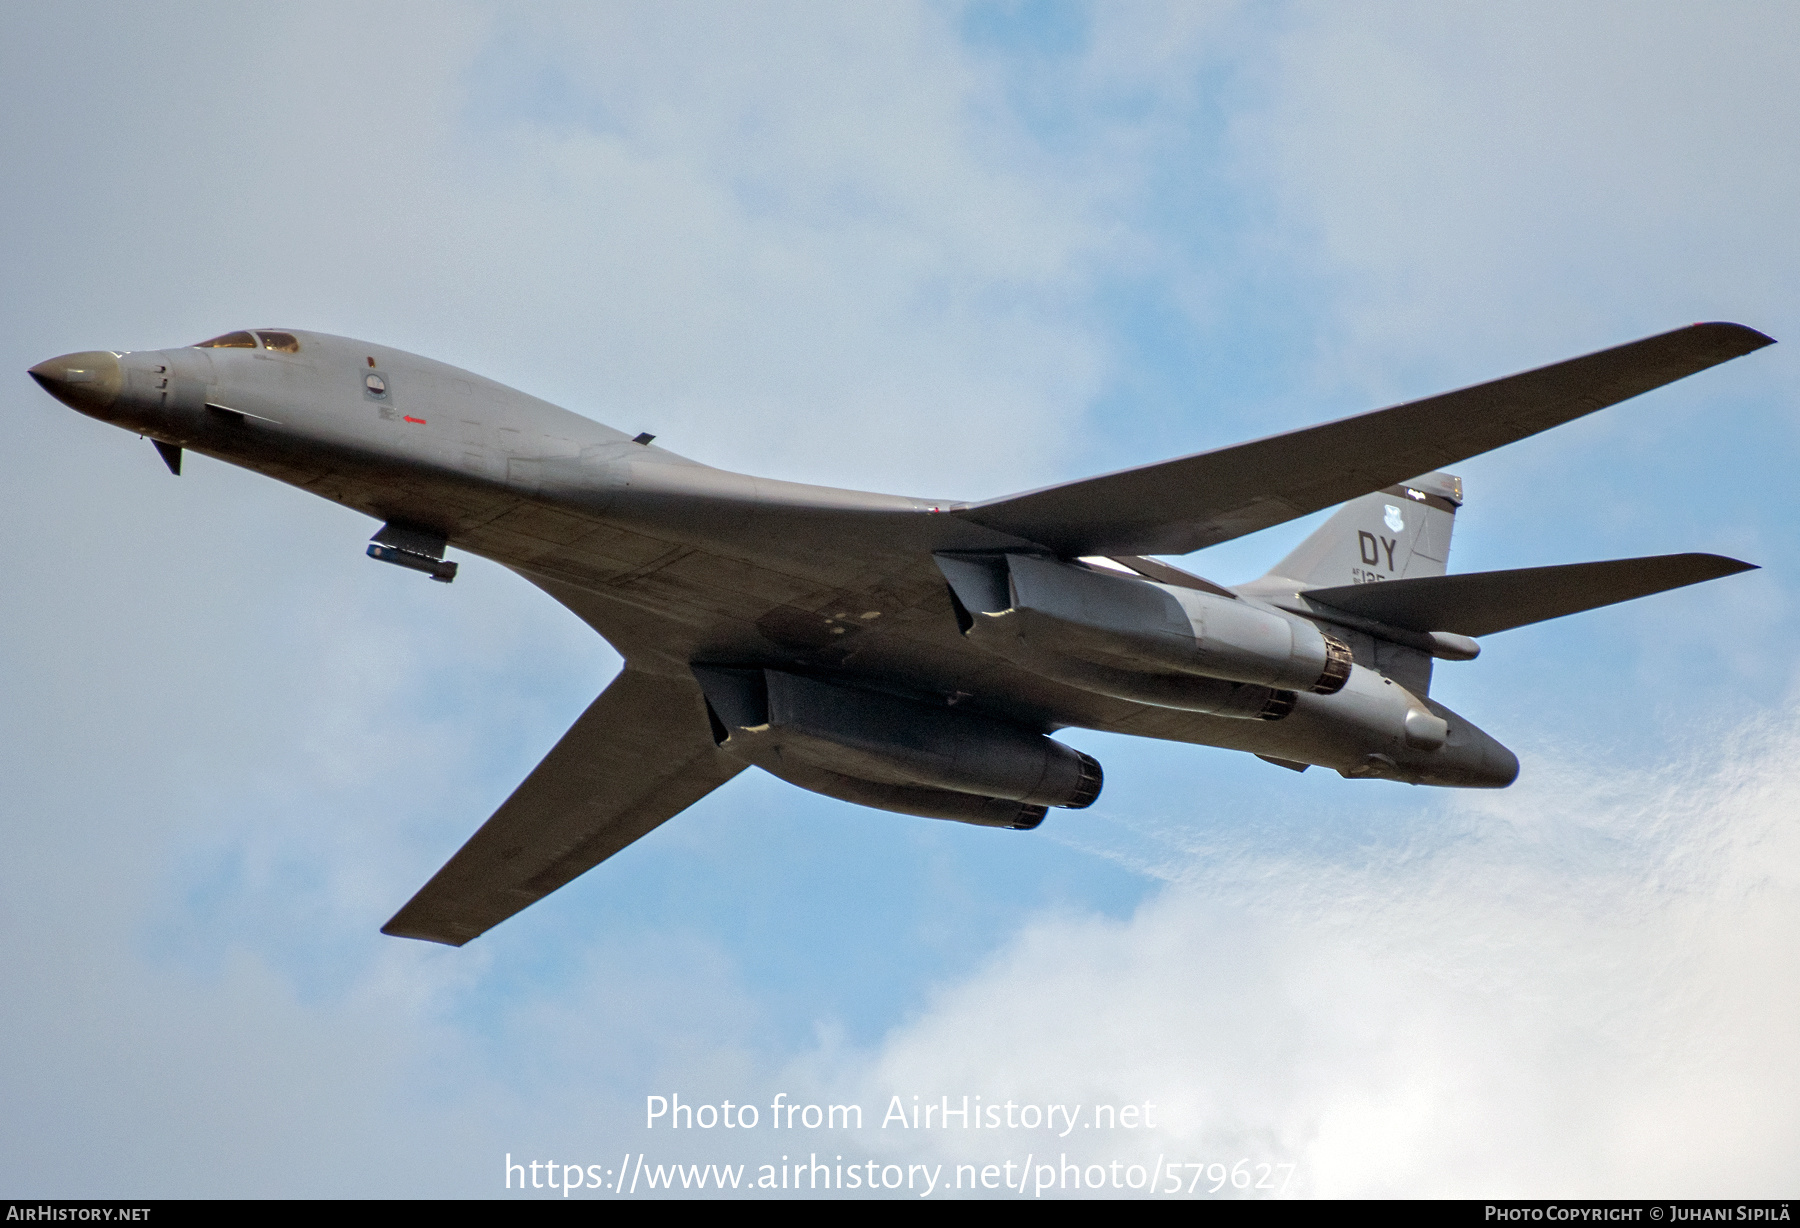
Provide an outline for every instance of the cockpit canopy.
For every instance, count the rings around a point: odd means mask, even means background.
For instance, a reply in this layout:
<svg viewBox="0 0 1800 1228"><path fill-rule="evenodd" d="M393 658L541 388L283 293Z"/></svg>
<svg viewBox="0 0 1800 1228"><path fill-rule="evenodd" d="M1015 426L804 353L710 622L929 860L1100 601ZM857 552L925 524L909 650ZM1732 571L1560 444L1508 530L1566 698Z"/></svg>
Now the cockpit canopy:
<svg viewBox="0 0 1800 1228"><path fill-rule="evenodd" d="M199 343L189 348L223 348L260 349L288 353L298 353L301 345L292 333L268 330L231 332Z"/></svg>

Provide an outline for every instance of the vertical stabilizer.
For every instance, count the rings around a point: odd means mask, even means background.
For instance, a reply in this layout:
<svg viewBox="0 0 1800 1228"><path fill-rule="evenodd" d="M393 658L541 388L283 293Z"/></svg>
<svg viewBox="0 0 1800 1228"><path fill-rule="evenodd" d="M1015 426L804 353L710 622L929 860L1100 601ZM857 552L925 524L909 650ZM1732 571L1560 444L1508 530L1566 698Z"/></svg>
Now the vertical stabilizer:
<svg viewBox="0 0 1800 1228"><path fill-rule="evenodd" d="M1350 501L1269 572L1264 581L1280 578L1294 581L1301 588L1345 586L1405 578L1433 577L1445 575L1455 513L1462 502L1462 480L1444 473L1432 473Z"/></svg>

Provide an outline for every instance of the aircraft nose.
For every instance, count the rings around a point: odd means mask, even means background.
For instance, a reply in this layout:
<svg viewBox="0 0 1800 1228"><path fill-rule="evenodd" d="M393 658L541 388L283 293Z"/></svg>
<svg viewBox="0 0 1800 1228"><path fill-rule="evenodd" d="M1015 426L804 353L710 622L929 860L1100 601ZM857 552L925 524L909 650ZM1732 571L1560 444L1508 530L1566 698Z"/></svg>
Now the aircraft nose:
<svg viewBox="0 0 1800 1228"><path fill-rule="evenodd" d="M72 408L85 413L96 414L105 411L118 399L122 385L122 367L116 355L106 351L75 352L47 360L29 368L29 374L49 393Z"/></svg>

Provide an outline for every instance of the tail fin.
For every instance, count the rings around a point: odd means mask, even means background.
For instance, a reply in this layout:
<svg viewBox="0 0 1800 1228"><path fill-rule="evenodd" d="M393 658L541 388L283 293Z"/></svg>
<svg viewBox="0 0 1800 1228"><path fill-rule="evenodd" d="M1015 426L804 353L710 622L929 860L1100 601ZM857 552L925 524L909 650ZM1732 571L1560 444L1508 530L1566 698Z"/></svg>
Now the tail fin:
<svg viewBox="0 0 1800 1228"><path fill-rule="evenodd" d="M1346 586L1391 580L1445 575L1455 513L1462 502L1461 478L1442 473L1431 473L1350 501L1270 571L1264 580L1279 578L1296 582L1301 588Z"/></svg>

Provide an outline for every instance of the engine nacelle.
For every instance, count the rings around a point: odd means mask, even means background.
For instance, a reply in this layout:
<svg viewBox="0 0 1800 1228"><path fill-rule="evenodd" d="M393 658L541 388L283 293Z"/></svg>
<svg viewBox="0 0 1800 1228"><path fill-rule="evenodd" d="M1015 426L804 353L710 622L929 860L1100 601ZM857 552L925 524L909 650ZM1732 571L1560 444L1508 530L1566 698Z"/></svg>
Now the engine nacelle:
<svg viewBox="0 0 1800 1228"><path fill-rule="evenodd" d="M715 740L723 751L808 790L886 810L990 826L1037 827L1048 807L1085 808L1097 798L1103 782L1100 765L1090 757L1042 735L982 716L773 670L696 666L693 671L707 699Z"/></svg>
<svg viewBox="0 0 1800 1228"><path fill-rule="evenodd" d="M1277 719L1293 708L1293 691L1331 695L1342 688L1351 670L1351 650L1307 620L1226 596L1100 572L1046 558L1016 554L972 557L937 555L937 563L950 585L967 639L1032 671L1089 690L1156 705L1254 719Z"/></svg>

